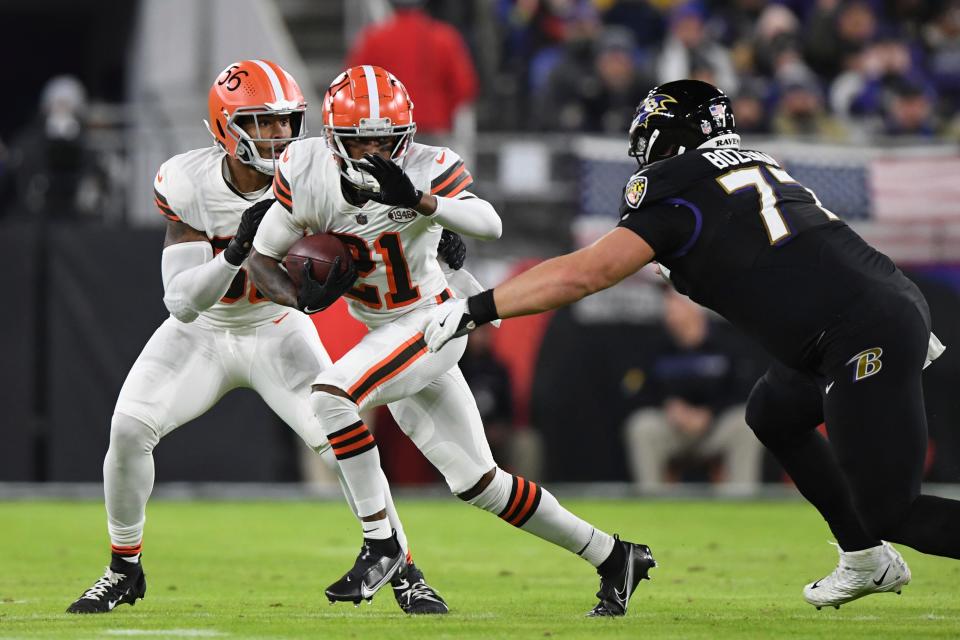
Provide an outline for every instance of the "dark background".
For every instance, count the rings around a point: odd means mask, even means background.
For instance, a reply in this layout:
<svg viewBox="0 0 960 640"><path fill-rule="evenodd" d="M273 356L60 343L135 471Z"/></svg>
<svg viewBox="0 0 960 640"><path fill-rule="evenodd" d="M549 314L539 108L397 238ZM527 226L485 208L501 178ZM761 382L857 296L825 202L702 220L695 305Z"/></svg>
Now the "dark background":
<svg viewBox="0 0 960 640"><path fill-rule="evenodd" d="M3 356L0 413L0 481L101 481L102 460L108 445L111 414L125 376L150 335L168 315L162 303L162 285L159 268L163 231L118 229L72 223L0 222L0 268L5 286L5 313L0 314L0 352ZM282 481L300 478L292 434L251 390L237 390L227 395L210 412L167 437L154 453L158 476L165 481Z"/></svg>

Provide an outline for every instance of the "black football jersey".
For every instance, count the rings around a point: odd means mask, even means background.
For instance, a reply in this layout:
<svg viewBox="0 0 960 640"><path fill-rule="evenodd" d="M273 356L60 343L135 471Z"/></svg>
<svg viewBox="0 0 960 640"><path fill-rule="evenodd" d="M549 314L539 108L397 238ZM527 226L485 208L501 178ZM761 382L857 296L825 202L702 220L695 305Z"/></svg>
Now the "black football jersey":
<svg viewBox="0 0 960 640"><path fill-rule="evenodd" d="M637 233L655 250L655 259L670 270L670 278L680 292L720 314L764 345L773 356L790 366L802 367L818 337L865 294L878 288L899 291L910 289L909 282L888 258L865 243L850 227L821 205L814 193L794 180L771 156L757 151L726 149L697 149L650 165L629 178L624 191L619 225Z"/></svg>

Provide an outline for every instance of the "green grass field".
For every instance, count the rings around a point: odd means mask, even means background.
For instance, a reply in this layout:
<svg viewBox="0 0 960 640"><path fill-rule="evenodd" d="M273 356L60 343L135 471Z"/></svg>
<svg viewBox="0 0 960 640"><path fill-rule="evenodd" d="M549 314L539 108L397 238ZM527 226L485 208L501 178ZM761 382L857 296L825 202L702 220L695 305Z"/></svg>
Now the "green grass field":
<svg viewBox="0 0 960 640"><path fill-rule="evenodd" d="M451 614L437 619L402 615L389 592L380 592L372 604L329 606L321 592L351 565L359 544L355 523L343 504L295 502L157 502L150 505L144 549L148 586L147 599L102 616L69 616L62 610L100 575L107 560L102 503L0 502L0 638L211 637L236 638L707 638L960 638L960 563L901 549L915 576L902 595L880 594L837 609L817 611L801 600L801 585L831 570L836 560L826 527L805 503L737 503L569 500L572 510L610 531L650 545L660 564L651 581L642 583L624 619L587 619L582 616L595 602L596 574L584 561L452 499L399 503L418 563L451 606Z"/></svg>

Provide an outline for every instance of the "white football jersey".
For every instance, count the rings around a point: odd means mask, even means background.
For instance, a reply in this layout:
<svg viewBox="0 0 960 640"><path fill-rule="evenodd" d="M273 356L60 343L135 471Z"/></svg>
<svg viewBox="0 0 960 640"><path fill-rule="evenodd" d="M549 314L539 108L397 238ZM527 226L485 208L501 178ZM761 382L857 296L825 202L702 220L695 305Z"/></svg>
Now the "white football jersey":
<svg viewBox="0 0 960 640"><path fill-rule="evenodd" d="M274 193L278 201L264 218L254 244L256 251L280 260L307 229L310 233L325 232L337 235L351 251L359 276L356 285L346 294L352 316L370 326L378 326L438 298L448 285L437 258L437 247L443 230L439 224L411 209L368 201L360 208L347 201L342 193L338 163L322 138L311 138L290 144L281 159L274 181ZM459 156L449 149L412 143L402 166L416 188L440 197L474 197L464 190L474 181Z"/></svg>
<svg viewBox="0 0 960 640"><path fill-rule="evenodd" d="M224 151L212 146L174 156L161 165L154 183L156 205L164 216L170 220L182 222L207 235L216 254L225 249L238 227L242 213L256 201L247 199L225 180L223 173ZM218 327L229 328L260 325L290 310L270 301L255 288L242 266L223 298L207 310L201 312L197 321ZM261 200L271 197L269 188L257 199Z"/></svg>

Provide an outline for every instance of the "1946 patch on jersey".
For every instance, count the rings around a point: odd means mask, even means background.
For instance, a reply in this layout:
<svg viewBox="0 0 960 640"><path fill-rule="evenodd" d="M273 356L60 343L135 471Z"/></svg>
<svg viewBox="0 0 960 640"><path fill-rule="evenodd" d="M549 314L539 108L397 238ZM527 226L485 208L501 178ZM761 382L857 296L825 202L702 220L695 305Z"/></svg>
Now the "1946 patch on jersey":
<svg viewBox="0 0 960 640"><path fill-rule="evenodd" d="M417 218L418 214L415 210L407 208L395 208L388 213L388 217L395 222L402 223L411 221Z"/></svg>
<svg viewBox="0 0 960 640"><path fill-rule="evenodd" d="M632 208L638 208L646 193L647 189L647 176L633 176L627 183L624 196L627 204Z"/></svg>

